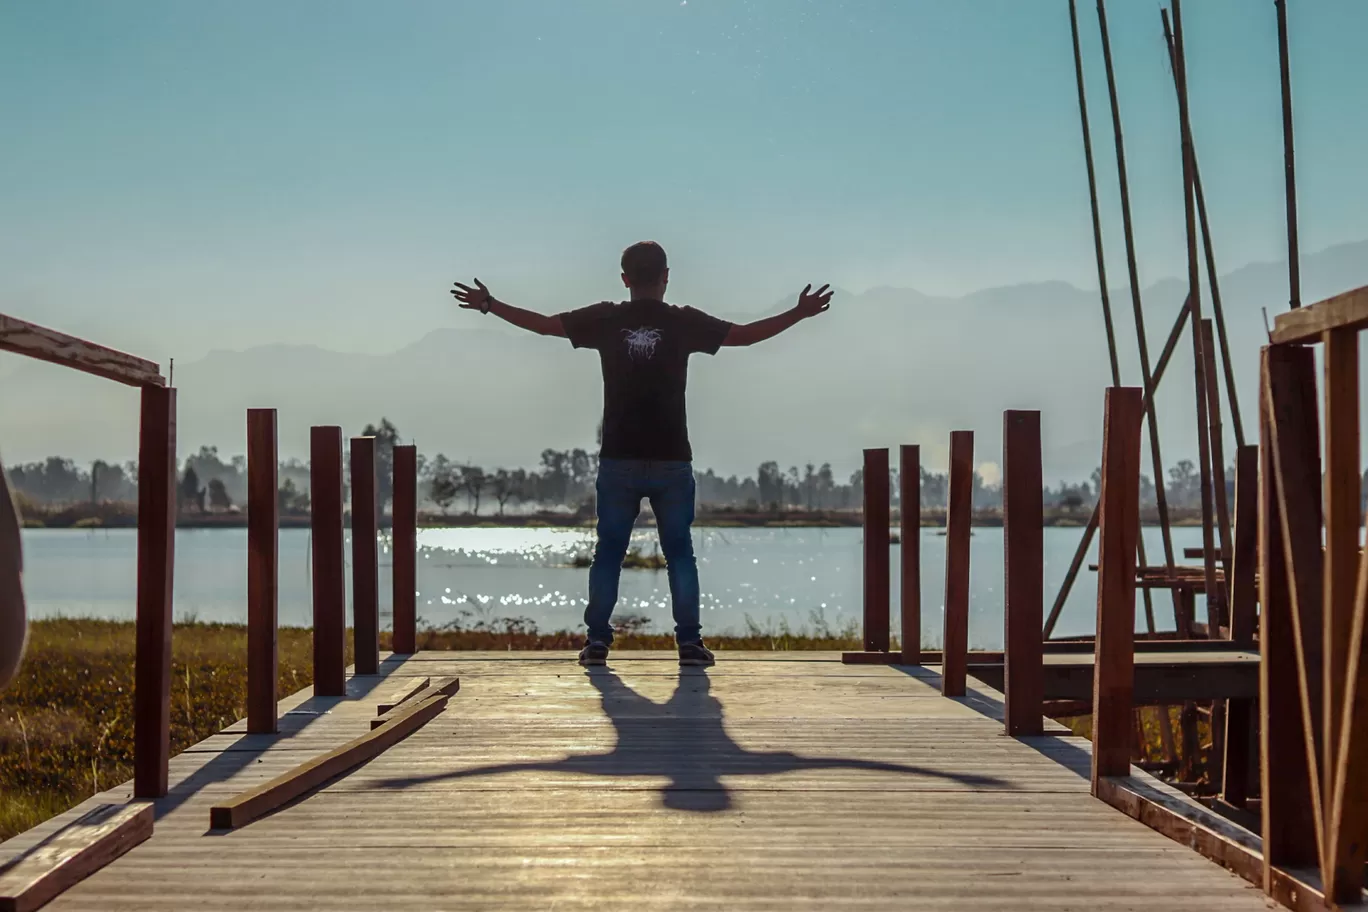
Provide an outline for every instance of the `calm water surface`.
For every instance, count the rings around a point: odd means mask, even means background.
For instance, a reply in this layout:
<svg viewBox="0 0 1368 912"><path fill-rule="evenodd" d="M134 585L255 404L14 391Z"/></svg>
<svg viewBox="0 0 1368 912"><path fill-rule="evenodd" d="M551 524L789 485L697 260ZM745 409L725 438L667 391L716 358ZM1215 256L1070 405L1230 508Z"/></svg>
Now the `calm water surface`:
<svg viewBox="0 0 1368 912"><path fill-rule="evenodd" d="M704 633L743 632L751 625L766 631L840 629L860 617L862 531L858 529L696 529L694 535L702 582ZM580 629L588 571L567 566L574 556L592 549L592 533L577 529L460 528L419 530L419 618L431 625L515 617L531 619L540 630ZM34 617L71 616L128 619L135 615L136 533L132 530L34 530L24 530L25 581ZM245 622L246 529L183 529L176 534L175 616L206 621ZM1001 529L976 529L971 548L970 640L973 647L999 648L1003 639L1003 541ZM281 530L279 612L281 625L310 625L310 531ZM666 573L625 569L618 612L648 616L652 630L672 630ZM942 631L945 539L931 528L922 531L923 644L939 646ZM1047 612L1081 537L1081 529L1047 528L1044 537ZM1091 633L1094 627L1095 573L1082 572L1055 631L1061 635ZM387 537L381 536L381 626L390 624L390 556ZM1201 545L1200 529L1174 529L1175 549ZM1172 629L1172 610L1164 596L1155 598L1159 629ZM1163 554L1159 529L1144 530L1150 556ZM654 548L654 530L639 530L633 542L647 554ZM895 630L899 592L895 544L892 583ZM1143 612L1137 607L1137 627L1143 627Z"/></svg>

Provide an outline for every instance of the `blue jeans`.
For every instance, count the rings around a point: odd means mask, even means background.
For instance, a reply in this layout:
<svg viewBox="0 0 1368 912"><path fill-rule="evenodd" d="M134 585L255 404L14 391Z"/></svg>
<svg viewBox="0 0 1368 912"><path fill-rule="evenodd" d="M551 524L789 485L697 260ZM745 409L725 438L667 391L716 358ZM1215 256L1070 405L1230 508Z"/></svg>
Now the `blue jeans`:
<svg viewBox="0 0 1368 912"><path fill-rule="evenodd" d="M613 632L610 620L618 599L621 569L643 498L649 499L656 518L661 547L667 563L676 638L679 643L700 641L700 587L690 528L695 517L695 479L689 462L601 459L597 479L598 540L589 576L589 599L584 618L590 639L612 644Z"/></svg>

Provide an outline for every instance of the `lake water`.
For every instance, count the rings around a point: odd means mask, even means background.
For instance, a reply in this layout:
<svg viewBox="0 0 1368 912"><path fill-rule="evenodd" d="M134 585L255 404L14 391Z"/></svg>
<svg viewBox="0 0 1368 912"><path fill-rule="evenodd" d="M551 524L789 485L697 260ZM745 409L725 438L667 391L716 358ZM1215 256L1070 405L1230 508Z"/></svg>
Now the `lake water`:
<svg viewBox="0 0 1368 912"><path fill-rule="evenodd" d="M702 584L705 633L744 632L749 623L766 630L812 631L825 624L835 631L861 616L861 529L698 529L694 531ZM580 629L588 571L566 566L575 555L592 549L593 533L578 529L461 528L419 530L418 612L422 622L439 625L459 619L529 618L543 631ZM29 530L23 531L26 588L34 617L68 616L131 619L135 614L136 534L134 530ZM177 619L245 623L246 529L186 529L176 532L175 613ZM974 648L1000 648L1003 641L1003 530L980 527L971 541L970 641ZM279 617L281 625L310 625L310 531L280 531ZM654 631L672 630L666 573L624 569L618 612L645 615ZM935 529L922 529L923 644L938 647L942 632L945 540ZM1046 612L1053 601L1083 530L1075 528L1044 529ZM1094 631L1095 573L1082 571L1056 629L1056 635L1085 634ZM381 536L381 626L390 624L390 556L387 537ZM1174 529L1175 550L1201 545L1201 529ZM1172 604L1157 592L1154 606L1160 629L1172 629ZM1159 529L1145 529L1150 560L1163 553ZM633 543L649 554L654 547L654 530L638 530ZM899 592L895 544L892 585L895 633ZM1143 613L1137 604L1137 627L1143 627Z"/></svg>

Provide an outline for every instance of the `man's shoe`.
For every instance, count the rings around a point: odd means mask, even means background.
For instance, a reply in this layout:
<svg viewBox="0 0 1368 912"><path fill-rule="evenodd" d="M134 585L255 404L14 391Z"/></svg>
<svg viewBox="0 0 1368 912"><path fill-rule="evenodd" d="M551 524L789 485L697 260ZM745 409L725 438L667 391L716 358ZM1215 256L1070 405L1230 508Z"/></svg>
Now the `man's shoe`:
<svg viewBox="0 0 1368 912"><path fill-rule="evenodd" d="M605 666L609 651L609 646L601 641L591 641L579 652L579 664L583 666Z"/></svg>
<svg viewBox="0 0 1368 912"><path fill-rule="evenodd" d="M678 648L679 666L696 666L707 667L715 664L715 658L713 654L701 641L679 644Z"/></svg>

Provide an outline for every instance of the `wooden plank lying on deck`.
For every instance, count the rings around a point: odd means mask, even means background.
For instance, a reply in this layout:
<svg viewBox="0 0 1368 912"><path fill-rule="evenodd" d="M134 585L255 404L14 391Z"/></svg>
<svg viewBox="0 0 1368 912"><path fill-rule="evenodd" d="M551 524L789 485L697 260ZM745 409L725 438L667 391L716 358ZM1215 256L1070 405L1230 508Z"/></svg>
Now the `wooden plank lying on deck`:
<svg viewBox="0 0 1368 912"><path fill-rule="evenodd" d="M312 789L374 757L418 729L444 709L449 698L445 695L438 695L405 708L403 715L378 728L329 752L297 766L288 772L210 809L210 826L215 829L230 829L242 826L254 819L280 807Z"/></svg>
<svg viewBox="0 0 1368 912"><path fill-rule="evenodd" d="M1342 329L1360 330L1368 327L1368 286L1364 286L1316 303L1281 314L1275 318L1271 341L1276 344L1319 342L1323 333L1331 330Z"/></svg>
<svg viewBox="0 0 1368 912"><path fill-rule="evenodd" d="M27 912L38 909L66 889L108 864L151 836L154 822L153 806L149 803L100 805L0 869L0 912Z"/></svg>
<svg viewBox="0 0 1368 912"><path fill-rule="evenodd" d="M377 705L377 715L383 715L410 699L427 688L432 680L425 676L410 680L395 690Z"/></svg>
<svg viewBox="0 0 1368 912"><path fill-rule="evenodd" d="M403 717L411 708L435 697L452 697L459 691L460 682L459 677L441 677L433 684L414 694L411 700L400 704L372 719L370 725L373 730Z"/></svg>
<svg viewBox="0 0 1368 912"><path fill-rule="evenodd" d="M0 313L0 349L67 367L133 386L166 386L157 363Z"/></svg>

